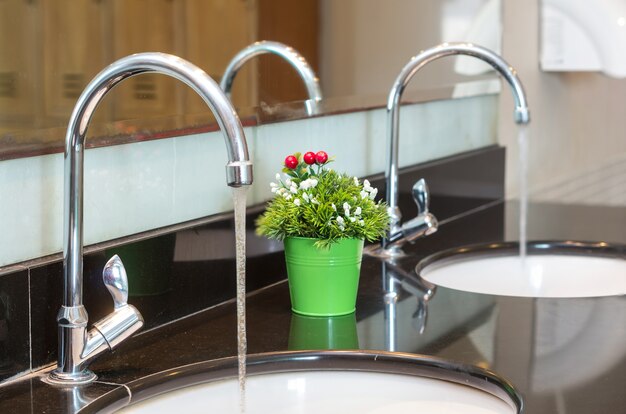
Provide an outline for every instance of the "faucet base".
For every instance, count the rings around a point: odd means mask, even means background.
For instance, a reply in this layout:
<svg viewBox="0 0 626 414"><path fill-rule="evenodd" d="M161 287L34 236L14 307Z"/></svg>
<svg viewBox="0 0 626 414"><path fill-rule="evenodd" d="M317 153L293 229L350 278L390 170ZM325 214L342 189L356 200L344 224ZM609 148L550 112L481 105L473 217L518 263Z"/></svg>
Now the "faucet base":
<svg viewBox="0 0 626 414"><path fill-rule="evenodd" d="M43 378L43 381L49 384L57 386L71 386L82 385L90 383L97 379L97 375L89 370L84 370L79 372L73 373L65 373L58 370L58 368L53 371L47 376Z"/></svg>

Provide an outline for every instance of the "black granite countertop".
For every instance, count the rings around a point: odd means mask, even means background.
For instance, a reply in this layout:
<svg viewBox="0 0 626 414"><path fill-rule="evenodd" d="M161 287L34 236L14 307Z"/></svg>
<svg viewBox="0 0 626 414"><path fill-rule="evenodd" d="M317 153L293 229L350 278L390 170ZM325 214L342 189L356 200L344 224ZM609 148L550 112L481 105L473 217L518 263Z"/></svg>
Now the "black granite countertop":
<svg viewBox="0 0 626 414"><path fill-rule="evenodd" d="M364 256L356 313L344 318L333 339L314 335L316 321L291 313L287 282L283 281L249 294L247 301L248 353L255 353L323 347L326 343L342 348L390 350L429 355L488 368L512 382L525 400L525 413L616 413L626 411L626 296L568 299L503 297L470 293L439 287L426 304L409 289L402 289L396 305L397 315L394 321L386 317L381 261ZM75 390L54 388L43 383L38 374L0 386L0 413L46 413L73 412L80 408L89 413L91 402L133 380L167 369L199 361L237 355L235 304L231 301L172 323L140 334L91 365L100 377L96 383ZM599 240L597 234L606 235L604 241L626 243L626 211L622 208L540 205L531 207L529 234L531 239L554 239ZM409 281L417 262L427 255L444 249L468 244L504 240L514 235L514 231L507 231L507 217L515 217L516 205L500 203L444 223L437 233L419 241L407 249L412 255L395 263ZM268 260L282 260L282 253L272 253ZM541 217L541 221L533 227L533 217ZM509 219L508 229L514 228L514 220ZM428 314L424 320L424 306Z"/></svg>

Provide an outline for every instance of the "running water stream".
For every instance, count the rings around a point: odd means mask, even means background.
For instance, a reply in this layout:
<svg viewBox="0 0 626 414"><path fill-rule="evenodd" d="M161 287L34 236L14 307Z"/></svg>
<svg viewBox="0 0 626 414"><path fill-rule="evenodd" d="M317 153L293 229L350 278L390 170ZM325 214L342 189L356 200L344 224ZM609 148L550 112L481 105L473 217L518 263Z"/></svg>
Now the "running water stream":
<svg viewBox="0 0 626 414"><path fill-rule="evenodd" d="M528 131L526 125L520 125L518 132L519 164L519 248L519 252L522 268L524 267L527 247L527 228L528 206L528 185L527 181L528 169Z"/></svg>
<svg viewBox="0 0 626 414"><path fill-rule="evenodd" d="M245 285L245 267L246 257L245 253L246 233L246 200L247 186L243 186L238 188L233 188L233 194L235 225L236 247L237 300L237 328L238 350L238 374L240 393L240 400L239 405L241 414L246 412L245 394L246 360L247 347L245 297L246 292Z"/></svg>

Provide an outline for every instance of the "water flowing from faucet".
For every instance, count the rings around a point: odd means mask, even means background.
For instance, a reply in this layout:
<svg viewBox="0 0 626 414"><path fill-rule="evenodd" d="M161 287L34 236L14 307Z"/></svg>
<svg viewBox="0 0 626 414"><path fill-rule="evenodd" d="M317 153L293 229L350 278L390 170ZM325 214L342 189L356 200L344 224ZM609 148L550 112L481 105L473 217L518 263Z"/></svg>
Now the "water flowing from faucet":
<svg viewBox="0 0 626 414"><path fill-rule="evenodd" d="M233 195L235 226L236 252L237 294L237 328L238 350L238 375L240 390L240 412L244 414L246 410L245 397L246 360L247 348L246 319L246 307L245 303L246 287L245 267L246 263L246 200L247 186L237 188L233 188Z"/></svg>
<svg viewBox="0 0 626 414"><path fill-rule="evenodd" d="M519 125L518 134L519 162L518 170L519 178L519 252L522 268L524 267L527 250L528 200L528 129L527 125Z"/></svg>

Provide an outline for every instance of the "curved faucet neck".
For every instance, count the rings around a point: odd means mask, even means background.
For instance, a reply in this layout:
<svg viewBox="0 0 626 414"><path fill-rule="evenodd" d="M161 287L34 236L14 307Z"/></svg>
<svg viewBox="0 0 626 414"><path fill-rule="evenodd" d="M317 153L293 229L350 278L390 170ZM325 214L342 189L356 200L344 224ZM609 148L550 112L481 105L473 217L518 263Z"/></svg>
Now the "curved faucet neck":
<svg viewBox="0 0 626 414"><path fill-rule="evenodd" d="M268 41L260 41L252 44L238 52L229 63L219 84L229 98L231 94L234 79L241 67L249 60L256 56L268 53L274 54L286 60L297 72L305 85L309 98L314 101L320 101L322 98L322 94L319 84L319 80L305 58L297 51L291 47L278 42Z"/></svg>
<svg viewBox="0 0 626 414"><path fill-rule="evenodd" d="M217 84L204 71L192 64L178 57L162 53L140 53L120 59L103 70L88 85L80 96L71 116L66 136L65 158L64 251L65 277L64 306L78 306L82 304L83 207L83 189L84 141L91 118L95 110L104 97L115 85L132 76L148 72L161 73L176 78L189 86L201 96L214 114L224 135L229 162L227 166L227 184L233 186L247 185L252 183L252 170L247 145L241 124L237 115L229 101Z"/></svg>
<svg viewBox="0 0 626 414"><path fill-rule="evenodd" d="M413 57L403 68L393 84L387 100L387 137L388 141L387 168L385 173L387 185L386 196L392 221L391 232L399 226L400 216L398 205L398 163L399 141L399 113L401 97L406 87L416 73L427 64L442 57L453 55L466 55L478 58L491 65L507 82L511 88L515 103L514 118L516 123L525 124L529 122L529 114L525 92L514 68L505 61L497 54L486 48L468 43L446 43L426 50ZM383 247L387 245L387 240L383 239Z"/></svg>

